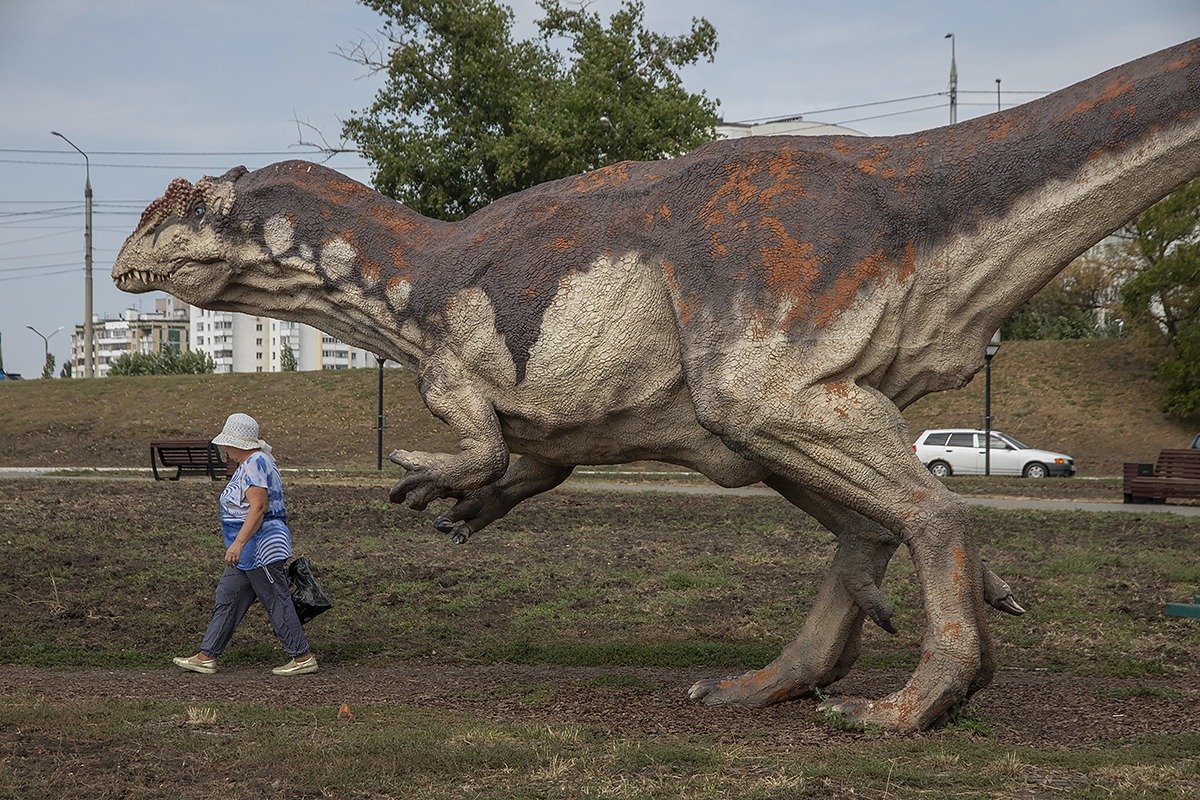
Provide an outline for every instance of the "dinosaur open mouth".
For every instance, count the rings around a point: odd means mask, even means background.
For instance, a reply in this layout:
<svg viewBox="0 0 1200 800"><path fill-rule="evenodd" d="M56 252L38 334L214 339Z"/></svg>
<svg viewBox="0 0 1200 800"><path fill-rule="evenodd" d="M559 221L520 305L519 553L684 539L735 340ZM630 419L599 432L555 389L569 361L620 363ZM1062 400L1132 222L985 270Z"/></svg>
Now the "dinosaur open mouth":
<svg viewBox="0 0 1200 800"><path fill-rule="evenodd" d="M166 281L170 277L170 273L161 273L149 270L133 270L122 275L117 278L119 288L126 290L139 284L148 286L154 283Z"/></svg>

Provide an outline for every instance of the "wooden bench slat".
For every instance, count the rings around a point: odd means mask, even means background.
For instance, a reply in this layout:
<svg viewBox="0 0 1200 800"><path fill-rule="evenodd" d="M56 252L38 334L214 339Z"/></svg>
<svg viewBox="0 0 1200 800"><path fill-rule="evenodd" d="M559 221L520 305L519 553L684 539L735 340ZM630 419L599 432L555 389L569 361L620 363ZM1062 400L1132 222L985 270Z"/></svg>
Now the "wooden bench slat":
<svg viewBox="0 0 1200 800"><path fill-rule="evenodd" d="M209 440L195 439L191 440L159 440L150 442L150 458L154 480L179 480L184 474L204 474L217 481L231 474L233 465L225 463L217 449ZM159 476L159 465L175 469L175 476Z"/></svg>
<svg viewBox="0 0 1200 800"><path fill-rule="evenodd" d="M1164 449L1153 465L1127 462L1123 468L1123 490L1126 503L1141 500L1165 500L1170 497L1183 498L1200 498L1200 449Z"/></svg>

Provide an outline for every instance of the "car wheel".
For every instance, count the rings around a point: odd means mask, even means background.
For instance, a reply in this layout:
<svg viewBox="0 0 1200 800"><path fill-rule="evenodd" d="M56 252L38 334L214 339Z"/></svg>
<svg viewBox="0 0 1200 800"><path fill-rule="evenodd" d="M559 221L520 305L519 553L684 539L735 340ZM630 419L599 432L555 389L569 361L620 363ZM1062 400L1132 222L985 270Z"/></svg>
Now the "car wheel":
<svg viewBox="0 0 1200 800"><path fill-rule="evenodd" d="M929 471L936 477L940 478L944 478L951 475L951 469L948 463L941 461L933 461L928 466Z"/></svg>
<svg viewBox="0 0 1200 800"><path fill-rule="evenodd" d="M1024 477L1033 478L1043 478L1047 476L1048 472L1045 466L1040 463L1035 462L1029 464L1024 468L1023 475Z"/></svg>

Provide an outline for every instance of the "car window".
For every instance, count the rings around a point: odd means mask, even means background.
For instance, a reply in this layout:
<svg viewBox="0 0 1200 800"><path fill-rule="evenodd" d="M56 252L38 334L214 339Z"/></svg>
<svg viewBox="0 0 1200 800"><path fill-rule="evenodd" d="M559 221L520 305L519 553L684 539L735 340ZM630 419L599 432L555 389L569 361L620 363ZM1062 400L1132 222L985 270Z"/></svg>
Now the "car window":
<svg viewBox="0 0 1200 800"><path fill-rule="evenodd" d="M950 435L947 444L950 447L972 447L974 444L974 434L966 433L956 433Z"/></svg>
<svg viewBox="0 0 1200 800"><path fill-rule="evenodd" d="M1006 434L998 434L1004 439L1015 449L1021 450L1026 449L1030 449L1029 446Z"/></svg>
<svg viewBox="0 0 1200 800"><path fill-rule="evenodd" d="M946 433L933 433L926 436L923 444L929 446L945 446L947 440L950 434Z"/></svg>
<svg viewBox="0 0 1200 800"><path fill-rule="evenodd" d="M990 438L990 449L997 450L1001 450L1008 449L1010 446L1006 440L996 435L992 435Z"/></svg>

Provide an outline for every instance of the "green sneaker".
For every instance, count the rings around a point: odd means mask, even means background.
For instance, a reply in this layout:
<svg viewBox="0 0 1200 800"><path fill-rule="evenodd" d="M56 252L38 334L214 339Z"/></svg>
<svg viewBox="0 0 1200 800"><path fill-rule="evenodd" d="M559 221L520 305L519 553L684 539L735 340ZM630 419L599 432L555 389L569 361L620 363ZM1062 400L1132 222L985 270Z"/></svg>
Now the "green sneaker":
<svg viewBox="0 0 1200 800"><path fill-rule="evenodd" d="M180 657L173 658L174 665L182 669L203 674L214 674L217 670L217 664L216 659L211 659L207 661L201 661L195 655L184 658Z"/></svg>
<svg viewBox="0 0 1200 800"><path fill-rule="evenodd" d="M273 674L278 675L287 676L314 673L318 671L318 665L316 657L311 655L308 659L299 663L294 659L290 660L287 664L272 669Z"/></svg>

